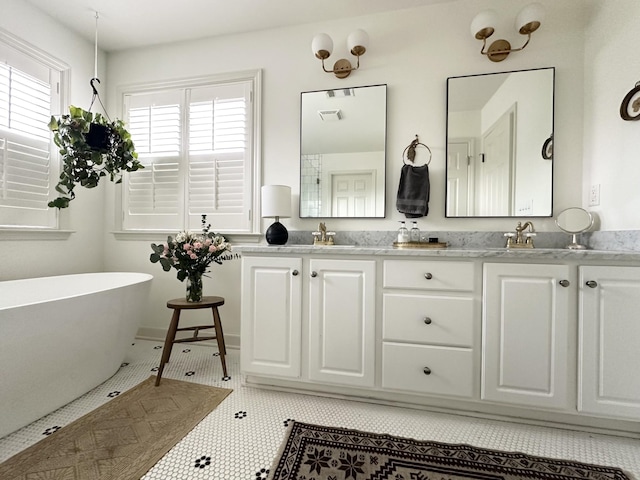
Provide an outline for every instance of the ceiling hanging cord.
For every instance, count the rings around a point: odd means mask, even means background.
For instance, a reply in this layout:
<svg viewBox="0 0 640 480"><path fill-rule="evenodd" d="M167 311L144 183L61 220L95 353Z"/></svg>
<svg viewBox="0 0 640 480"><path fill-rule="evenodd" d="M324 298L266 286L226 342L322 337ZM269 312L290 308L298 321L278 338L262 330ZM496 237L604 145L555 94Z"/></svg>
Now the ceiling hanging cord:
<svg viewBox="0 0 640 480"><path fill-rule="evenodd" d="M96 99L97 99L101 106L108 120L111 121L111 120L101 100L98 92L93 82L101 83L98 77L97 79L98 71L98 23L99 15L97 11L95 13L96 24L95 29L94 56L94 77L90 80L90 84L93 93L91 102L88 111L90 111Z"/></svg>

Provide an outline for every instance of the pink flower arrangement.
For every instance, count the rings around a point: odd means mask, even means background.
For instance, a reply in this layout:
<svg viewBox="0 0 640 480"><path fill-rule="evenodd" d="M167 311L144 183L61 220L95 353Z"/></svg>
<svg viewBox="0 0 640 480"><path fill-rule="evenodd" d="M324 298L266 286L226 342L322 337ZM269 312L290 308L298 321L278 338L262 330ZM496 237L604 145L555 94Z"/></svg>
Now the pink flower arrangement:
<svg viewBox="0 0 640 480"><path fill-rule="evenodd" d="M202 233L194 233L186 231L180 232L174 237L169 236L166 244L150 244L153 251L149 258L152 263L160 263L165 271L169 271L174 267L177 271L177 278L182 282L185 278L205 274L212 262L220 264L225 260L233 258L224 252L231 252L231 246L224 236L210 231L210 224L206 224L206 215L202 215Z"/></svg>

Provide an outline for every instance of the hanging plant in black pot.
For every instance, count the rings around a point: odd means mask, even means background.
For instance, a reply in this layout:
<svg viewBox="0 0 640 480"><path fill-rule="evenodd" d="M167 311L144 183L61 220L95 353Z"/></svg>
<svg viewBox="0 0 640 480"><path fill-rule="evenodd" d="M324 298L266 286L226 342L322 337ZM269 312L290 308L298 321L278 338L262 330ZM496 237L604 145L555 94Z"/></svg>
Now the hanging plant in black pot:
<svg viewBox="0 0 640 480"><path fill-rule="evenodd" d="M109 145L110 134L110 130L108 126L97 123L92 122L89 126L89 130L85 137L88 145L94 150L101 151L107 150Z"/></svg>
<svg viewBox="0 0 640 480"><path fill-rule="evenodd" d="M54 142L59 148L62 167L56 191L62 195L49 203L49 207L64 208L69 207L69 202L75 198L74 188L78 185L88 188L96 187L102 177L109 176L110 182L121 183L123 171L129 172L144 168L137 158L137 154L129 133L124 127L124 123L120 120L111 121L99 113L93 113L71 105L70 113L59 118L52 117L48 127L54 134Z"/></svg>

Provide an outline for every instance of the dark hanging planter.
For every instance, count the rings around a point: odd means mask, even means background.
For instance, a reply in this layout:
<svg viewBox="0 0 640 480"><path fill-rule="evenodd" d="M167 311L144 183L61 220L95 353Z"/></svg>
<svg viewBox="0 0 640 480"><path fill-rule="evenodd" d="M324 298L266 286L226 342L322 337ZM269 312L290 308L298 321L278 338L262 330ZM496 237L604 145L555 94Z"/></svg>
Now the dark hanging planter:
<svg viewBox="0 0 640 480"><path fill-rule="evenodd" d="M110 133L108 126L96 123L90 123L89 130L85 137L87 143L92 150L99 151L106 151L109 145Z"/></svg>

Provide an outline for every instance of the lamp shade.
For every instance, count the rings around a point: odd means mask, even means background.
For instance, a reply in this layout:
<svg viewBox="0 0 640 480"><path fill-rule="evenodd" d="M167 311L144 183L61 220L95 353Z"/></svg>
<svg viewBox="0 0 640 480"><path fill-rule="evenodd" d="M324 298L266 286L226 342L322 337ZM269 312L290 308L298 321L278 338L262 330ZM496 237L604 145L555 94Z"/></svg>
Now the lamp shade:
<svg viewBox="0 0 640 480"><path fill-rule="evenodd" d="M331 54L333 50L333 42L330 36L324 33L320 33L315 35L312 41L312 49L313 53L316 57L320 59L324 59L328 58Z"/></svg>
<svg viewBox="0 0 640 480"><path fill-rule="evenodd" d="M291 189L289 186L281 185L263 185L261 192L262 216L264 218L273 218L278 217L287 218L291 216Z"/></svg>
<svg viewBox="0 0 640 480"><path fill-rule="evenodd" d="M528 34L538 29L544 18L545 11L543 6L539 3L533 3L524 7L519 13L516 18L515 27L521 34Z"/></svg>
<svg viewBox="0 0 640 480"><path fill-rule="evenodd" d="M354 55L360 55L364 54L369 44L369 38L368 33L361 29L357 29L348 36L347 40L347 44L350 52Z"/></svg>
<svg viewBox="0 0 640 480"><path fill-rule="evenodd" d="M472 21L470 28L472 36L477 39L482 40L491 36L498 21L498 14L493 10L486 10L477 14Z"/></svg>

